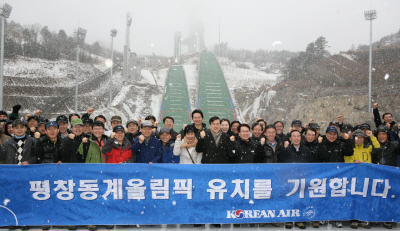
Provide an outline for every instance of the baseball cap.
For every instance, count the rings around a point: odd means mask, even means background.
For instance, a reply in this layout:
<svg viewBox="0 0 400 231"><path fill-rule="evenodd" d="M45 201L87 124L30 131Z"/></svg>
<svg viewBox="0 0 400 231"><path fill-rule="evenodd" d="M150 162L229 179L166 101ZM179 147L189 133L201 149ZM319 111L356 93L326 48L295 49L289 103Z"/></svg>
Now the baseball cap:
<svg viewBox="0 0 400 231"><path fill-rule="evenodd" d="M333 132L338 133L337 128L334 126L328 126L326 130L326 133Z"/></svg>
<svg viewBox="0 0 400 231"><path fill-rule="evenodd" d="M167 132L169 135L171 131L168 127L163 127L160 129L160 133L158 134L162 134L163 132Z"/></svg>
<svg viewBox="0 0 400 231"><path fill-rule="evenodd" d="M49 121L51 122L47 122L45 128L47 129L49 127L53 126L58 128L58 124L54 121Z"/></svg>
<svg viewBox="0 0 400 231"><path fill-rule="evenodd" d="M142 122L141 126L142 128L145 127L152 127L153 129L153 126L151 122L147 120L146 120Z"/></svg>
<svg viewBox="0 0 400 231"><path fill-rule="evenodd" d="M302 126L302 122L299 120L294 120L292 123L292 127L296 125Z"/></svg>
<svg viewBox="0 0 400 231"><path fill-rule="evenodd" d="M73 119L71 122L71 126L82 125L83 127L83 123L81 119L77 118Z"/></svg>
<svg viewBox="0 0 400 231"><path fill-rule="evenodd" d="M59 115L58 117L57 115L56 122L59 123L61 122L68 123L68 118L64 115Z"/></svg>
<svg viewBox="0 0 400 231"><path fill-rule="evenodd" d="M125 131L124 127L121 125L117 125L113 128L113 132L115 133L119 131Z"/></svg>
<svg viewBox="0 0 400 231"><path fill-rule="evenodd" d="M119 116L115 115L111 117L111 122L116 121L122 122L122 118Z"/></svg>

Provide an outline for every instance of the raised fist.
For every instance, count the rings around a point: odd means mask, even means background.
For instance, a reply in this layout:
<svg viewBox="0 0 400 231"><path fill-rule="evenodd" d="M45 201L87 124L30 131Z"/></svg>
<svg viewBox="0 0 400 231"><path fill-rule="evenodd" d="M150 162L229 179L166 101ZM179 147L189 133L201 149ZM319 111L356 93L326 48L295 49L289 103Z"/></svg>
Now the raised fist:
<svg viewBox="0 0 400 231"><path fill-rule="evenodd" d="M204 130L203 129L200 133L200 136L203 140L205 136L206 135Z"/></svg>
<svg viewBox="0 0 400 231"><path fill-rule="evenodd" d="M314 119L310 119L309 122L310 123L314 123Z"/></svg>
<svg viewBox="0 0 400 231"><path fill-rule="evenodd" d="M87 112L90 116L94 111L94 109L93 108L89 108L88 110L87 108Z"/></svg>
<svg viewBox="0 0 400 231"><path fill-rule="evenodd" d="M372 137L373 133L372 135L372 131L366 131L366 135L369 137Z"/></svg>
<svg viewBox="0 0 400 231"><path fill-rule="evenodd" d="M32 127L30 128L31 132L35 132L36 130L36 128L34 127Z"/></svg>
<svg viewBox="0 0 400 231"><path fill-rule="evenodd" d="M138 121L138 125L140 126L142 121L140 117L137 121Z"/></svg>
<svg viewBox="0 0 400 231"><path fill-rule="evenodd" d="M87 139L86 137L82 139L83 144L84 143L87 143L88 141L88 137Z"/></svg>
<svg viewBox="0 0 400 231"><path fill-rule="evenodd" d="M40 110L36 110L35 114L37 114L35 115L39 117L41 115L42 111Z"/></svg>
<svg viewBox="0 0 400 231"><path fill-rule="evenodd" d="M39 132L35 132L34 135L35 138L38 139L40 138L40 133Z"/></svg>
<svg viewBox="0 0 400 231"><path fill-rule="evenodd" d="M154 124L155 127L158 127L159 126L159 122L157 120Z"/></svg>
<svg viewBox="0 0 400 231"><path fill-rule="evenodd" d="M324 138L320 136L319 138L318 136L318 142L321 143L322 143L323 139Z"/></svg>
<svg viewBox="0 0 400 231"><path fill-rule="evenodd" d="M140 135L139 138L139 143L142 144L144 142L145 138L143 135Z"/></svg>
<svg viewBox="0 0 400 231"><path fill-rule="evenodd" d="M264 145L266 140L264 137L260 139L262 145Z"/></svg>
<svg viewBox="0 0 400 231"><path fill-rule="evenodd" d="M128 128L125 128L125 133L129 132L128 131Z"/></svg>
<svg viewBox="0 0 400 231"><path fill-rule="evenodd" d="M377 109L379 105L377 104L379 103L374 103L374 104L373 108L376 109Z"/></svg>
<svg viewBox="0 0 400 231"><path fill-rule="evenodd" d="M284 143L284 147L287 148L289 147L289 141L285 141Z"/></svg>
<svg viewBox="0 0 400 231"><path fill-rule="evenodd" d="M386 126L390 129L391 128L391 124L390 123L386 123Z"/></svg>
<svg viewBox="0 0 400 231"><path fill-rule="evenodd" d="M340 125L341 123L342 125L343 115L339 115L338 114L337 119Z"/></svg>
<svg viewBox="0 0 400 231"><path fill-rule="evenodd" d="M231 136L230 139L231 141L235 141L235 136Z"/></svg>
<svg viewBox="0 0 400 231"><path fill-rule="evenodd" d="M67 136L71 139L74 139L75 137L75 135L71 133L72 134L70 134Z"/></svg>
<svg viewBox="0 0 400 231"><path fill-rule="evenodd" d="M177 138L176 136L177 140L181 140L181 134L179 134L178 136L177 134Z"/></svg>
<svg viewBox="0 0 400 231"><path fill-rule="evenodd" d="M183 124L183 131L187 125L188 124Z"/></svg>

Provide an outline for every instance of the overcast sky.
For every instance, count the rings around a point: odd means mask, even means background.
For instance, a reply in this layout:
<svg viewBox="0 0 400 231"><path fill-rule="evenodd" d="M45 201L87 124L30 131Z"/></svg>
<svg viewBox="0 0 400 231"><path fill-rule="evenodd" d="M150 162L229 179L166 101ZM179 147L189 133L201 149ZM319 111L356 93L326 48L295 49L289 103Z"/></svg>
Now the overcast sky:
<svg viewBox="0 0 400 231"><path fill-rule="evenodd" d="M47 25L51 31L58 31L63 28L70 36L78 26L88 30L86 42L90 44L96 41L101 41L110 45L110 29L114 27L118 30L118 34L114 41L114 46L116 50L122 51L125 43L126 14L129 10L132 16L131 35L131 50L141 54L149 54L153 52L158 55L173 56L174 31L181 31L183 38L187 36L191 26L198 20L202 20L204 24L204 34L206 46L210 47L218 42L219 20L221 27L221 41L228 42L229 47L255 50L259 49L276 50L304 51L309 42L315 41L318 36L326 36L331 54L349 50L352 44L369 44L369 23L364 18L364 10L377 9L377 19L373 21L373 41L378 40L382 37L400 30L400 1L392 0L275 0L268 1L264 0L230 0L224 1L206 0L84 0L2 0L14 8L9 19L24 25L38 23L43 26Z"/></svg>

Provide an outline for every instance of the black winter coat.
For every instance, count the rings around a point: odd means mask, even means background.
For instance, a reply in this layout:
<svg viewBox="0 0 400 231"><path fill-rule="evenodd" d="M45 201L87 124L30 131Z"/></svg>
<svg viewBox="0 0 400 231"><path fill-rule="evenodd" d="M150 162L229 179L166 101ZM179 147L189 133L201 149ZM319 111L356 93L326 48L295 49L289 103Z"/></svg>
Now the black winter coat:
<svg viewBox="0 0 400 231"><path fill-rule="evenodd" d="M324 138L323 142L318 144L317 149L318 156L322 162L335 163L343 163L344 161L344 156L352 156L354 152L352 140L350 139L345 140L341 141L337 139L333 142L329 142L326 138Z"/></svg>
<svg viewBox="0 0 400 231"><path fill-rule="evenodd" d="M229 157L231 157L234 159L234 163L262 163L264 155L263 150L263 146L259 143L255 141L249 140L245 141L241 140L237 141L230 141L229 150Z"/></svg>
<svg viewBox="0 0 400 231"><path fill-rule="evenodd" d="M208 131L210 130L206 128L206 124L204 123L202 123L202 129L198 129L196 128L194 123L190 124L192 125L188 125L186 126L191 126L193 127L195 132L195 138L196 136L197 140L200 140L200 132L203 131ZM182 139L184 138L184 130L183 128L180 132Z"/></svg>
<svg viewBox="0 0 400 231"><path fill-rule="evenodd" d="M400 155L400 147L399 143L390 141L385 142L384 144L380 143L381 147L379 151L371 154L372 156L372 163L379 164L396 167L397 165L397 156Z"/></svg>
<svg viewBox="0 0 400 231"><path fill-rule="evenodd" d="M79 136L75 136L74 139L70 139L69 136L66 137L61 140L61 145L60 149L61 157L63 163L84 163L85 161L82 157L82 155L77 153L77 151L82 141L82 139L86 136L83 134Z"/></svg>
<svg viewBox="0 0 400 231"><path fill-rule="evenodd" d="M309 142L305 140L304 142L303 140L304 145L310 149L310 151L314 158L314 163L320 163L324 162L318 157L317 148L318 142L319 141L315 140L311 142Z"/></svg>
<svg viewBox="0 0 400 231"><path fill-rule="evenodd" d="M212 131L208 130L207 129L205 138L203 139L199 139L196 146L196 152L200 153L201 151L203 154L202 159L202 163L205 164L222 164L229 163L228 154L229 150L230 140L229 136L225 133L221 132L221 135L219 140L218 147L216 147L216 144L214 138L212 134Z"/></svg>
<svg viewBox="0 0 400 231"><path fill-rule="evenodd" d="M267 141L264 142L266 142L263 147L264 151L264 155L262 163L280 163L279 159L278 158L283 149L283 144L278 137L277 135L274 140L278 143L275 146L275 153L273 149L270 145L269 145Z"/></svg>
<svg viewBox="0 0 400 231"><path fill-rule="evenodd" d="M54 143L46 136L44 136L39 139L39 147L43 149L40 155L36 156L38 159L38 163L56 163L61 160L60 150L61 142L61 137L59 136L58 135L56 143Z"/></svg>
<svg viewBox="0 0 400 231"><path fill-rule="evenodd" d="M295 147L291 143L288 148L284 148L278 158L283 163L312 163L314 162L314 158L311 153L309 148L307 148L304 144L300 144L300 146L299 151L296 151Z"/></svg>

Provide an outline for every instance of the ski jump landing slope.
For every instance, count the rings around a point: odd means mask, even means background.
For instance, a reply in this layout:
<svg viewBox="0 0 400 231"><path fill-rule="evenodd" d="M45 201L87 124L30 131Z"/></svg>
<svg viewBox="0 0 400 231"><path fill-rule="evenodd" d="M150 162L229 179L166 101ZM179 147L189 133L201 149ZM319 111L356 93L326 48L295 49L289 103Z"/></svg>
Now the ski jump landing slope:
<svg viewBox="0 0 400 231"><path fill-rule="evenodd" d="M231 121L237 120L235 111L223 73L221 68L216 58L213 53L209 52L200 52L199 76L199 80L198 99L197 108L202 110L204 115L204 119L207 123L210 117L217 116L222 119L225 118Z"/></svg>
<svg viewBox="0 0 400 231"><path fill-rule="evenodd" d="M160 123L163 127L162 119L167 116L170 116L174 118L174 128L178 133L182 128L184 124L190 124L191 120L189 99L185 77L184 71L182 65L172 65L169 69L164 92L163 101L161 109L160 118Z"/></svg>

